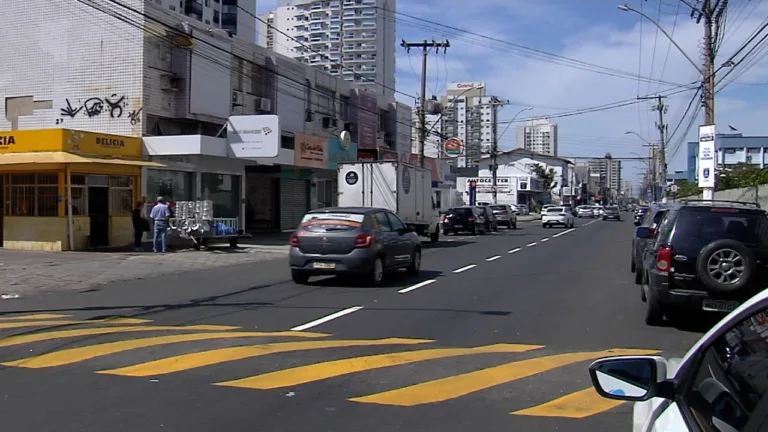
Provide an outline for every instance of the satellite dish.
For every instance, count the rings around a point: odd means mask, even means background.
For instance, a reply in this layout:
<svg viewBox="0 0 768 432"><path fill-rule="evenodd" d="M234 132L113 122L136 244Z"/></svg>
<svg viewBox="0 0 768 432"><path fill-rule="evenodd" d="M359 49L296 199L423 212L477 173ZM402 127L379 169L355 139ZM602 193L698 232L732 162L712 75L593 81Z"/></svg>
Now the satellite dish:
<svg viewBox="0 0 768 432"><path fill-rule="evenodd" d="M339 136L342 147L346 150L350 150L349 149L351 145L351 134L347 131L345 130L340 132Z"/></svg>

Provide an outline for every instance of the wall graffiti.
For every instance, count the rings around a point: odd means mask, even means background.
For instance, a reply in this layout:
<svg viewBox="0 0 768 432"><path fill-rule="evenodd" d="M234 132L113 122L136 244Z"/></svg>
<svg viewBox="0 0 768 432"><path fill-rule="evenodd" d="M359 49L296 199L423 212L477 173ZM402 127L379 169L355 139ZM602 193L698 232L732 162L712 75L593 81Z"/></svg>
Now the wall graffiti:
<svg viewBox="0 0 768 432"><path fill-rule="evenodd" d="M66 118L74 119L80 116L84 116L92 118L108 114L110 118L117 119L122 118L128 105L127 98L125 95L112 94L107 97L91 97L82 102L78 99L75 104L70 98L65 99L66 105L60 109L60 118L56 120L56 124L63 124ZM140 115L142 108L128 112L127 116L132 126L140 123Z"/></svg>

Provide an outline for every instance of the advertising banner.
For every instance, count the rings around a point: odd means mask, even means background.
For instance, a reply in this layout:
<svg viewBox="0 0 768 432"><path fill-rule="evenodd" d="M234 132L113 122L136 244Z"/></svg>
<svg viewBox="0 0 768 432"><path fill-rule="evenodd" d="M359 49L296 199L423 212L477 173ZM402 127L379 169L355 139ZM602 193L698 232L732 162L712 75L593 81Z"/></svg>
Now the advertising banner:
<svg viewBox="0 0 768 432"><path fill-rule="evenodd" d="M244 116L230 116L227 122L227 139L234 156L238 158L270 158L277 157L279 148L281 134L279 124L279 117L276 115L246 115Z"/></svg>
<svg viewBox="0 0 768 432"><path fill-rule="evenodd" d="M493 193L493 182L492 177L480 177L478 178L469 178L466 180L467 184L467 189L474 181L477 193ZM496 186L497 184L497 193L510 193L514 191L512 177L497 177Z"/></svg>
<svg viewBox="0 0 768 432"><path fill-rule="evenodd" d="M455 157L461 156L463 153L463 142L458 138L449 138L443 142L443 151L446 156L450 158Z"/></svg>
<svg viewBox="0 0 768 432"><path fill-rule="evenodd" d="M715 144L715 125L704 125L699 127L699 140L698 163L698 186L704 188L715 188L715 178L716 158L717 154Z"/></svg>
<svg viewBox="0 0 768 432"><path fill-rule="evenodd" d="M377 149L378 112L378 106L375 96L370 95L363 91L359 91L357 97L353 99L357 109L357 125L358 145L360 149Z"/></svg>
<svg viewBox="0 0 768 432"><path fill-rule="evenodd" d="M344 142L343 140L336 138L332 138L327 141L328 155L328 169L333 170L337 169L339 163L350 162L356 162L358 158L357 143L351 142Z"/></svg>
<svg viewBox="0 0 768 432"><path fill-rule="evenodd" d="M298 167L317 168L328 169L328 155L327 138L301 134L295 134L294 165Z"/></svg>

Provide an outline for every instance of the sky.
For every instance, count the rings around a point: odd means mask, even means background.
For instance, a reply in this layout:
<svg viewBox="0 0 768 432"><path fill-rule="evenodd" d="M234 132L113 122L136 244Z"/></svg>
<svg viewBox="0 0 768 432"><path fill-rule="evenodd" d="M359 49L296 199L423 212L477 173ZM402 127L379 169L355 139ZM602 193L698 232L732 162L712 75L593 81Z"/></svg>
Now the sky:
<svg viewBox="0 0 768 432"><path fill-rule="evenodd" d="M449 82L485 81L487 92L509 102L500 112L501 120L511 120L521 109L531 106L532 110L521 113L515 120L553 116L559 130L559 155L565 157L601 157L608 151L615 157L636 157L649 155L643 141L657 142L660 136L654 124L658 117L650 101L593 113L556 117L561 114L622 101L631 102L639 96L665 94L668 107L665 117L671 135L694 94L693 90L671 94L700 79L700 73L653 23L639 14L617 9L618 0L475 0L399 0L397 4L397 40L449 40L451 45L446 53L429 54L427 95L443 95ZM768 135L768 62L760 59L766 50L758 50L723 79L715 101L717 132L729 132L729 124L745 135ZM630 6L645 13L658 22L694 63L700 65L704 26L695 22L688 7L677 0L626 0ZM768 14L768 3L757 0L731 0L716 60L716 68L732 56L764 22ZM410 54L398 47L396 71L397 99L413 106L419 92L421 53L414 49ZM686 141L697 141L698 125L703 123L702 112L688 133L686 120L667 144L669 172L685 169ZM638 182L645 169L642 161L624 161L623 178ZM512 148L515 144L515 124L499 138L501 148ZM276 0L256 0L259 13L273 9ZM638 80L637 75L664 83ZM724 67L719 74L723 75L730 70ZM626 131L636 132L641 138Z"/></svg>

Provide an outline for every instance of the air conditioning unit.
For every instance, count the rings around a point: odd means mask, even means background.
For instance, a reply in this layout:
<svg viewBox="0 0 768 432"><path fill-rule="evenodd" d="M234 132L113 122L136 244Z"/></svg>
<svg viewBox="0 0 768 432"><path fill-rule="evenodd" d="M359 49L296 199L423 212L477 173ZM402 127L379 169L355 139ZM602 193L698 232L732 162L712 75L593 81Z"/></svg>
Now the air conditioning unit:
<svg viewBox="0 0 768 432"><path fill-rule="evenodd" d="M180 90L180 79L177 75L172 73L162 75L163 78L162 91L176 91Z"/></svg>
<svg viewBox="0 0 768 432"><path fill-rule="evenodd" d="M232 100L233 104L242 104L243 96L241 92L237 91L233 91L232 94Z"/></svg>
<svg viewBox="0 0 768 432"><path fill-rule="evenodd" d="M272 110L272 101L269 99L260 97L256 97L255 100L255 110L258 111L271 112Z"/></svg>

